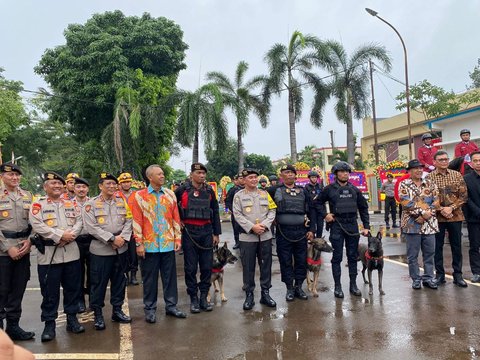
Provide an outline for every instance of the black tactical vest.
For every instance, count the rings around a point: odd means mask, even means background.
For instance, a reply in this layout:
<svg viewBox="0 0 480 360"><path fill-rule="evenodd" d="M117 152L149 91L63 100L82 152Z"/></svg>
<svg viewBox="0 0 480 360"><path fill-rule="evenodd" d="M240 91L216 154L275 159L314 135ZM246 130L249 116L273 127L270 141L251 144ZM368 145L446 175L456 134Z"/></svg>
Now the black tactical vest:
<svg viewBox="0 0 480 360"><path fill-rule="evenodd" d="M335 195L335 200L334 205L335 203L333 214L342 216L340 215L356 214L357 210L357 194L356 189L349 183L345 186L341 186L337 185L336 188L337 191Z"/></svg>
<svg viewBox="0 0 480 360"><path fill-rule="evenodd" d="M208 220L211 218L210 197L210 192L208 188L198 190L192 187L188 189L187 188L188 194L187 206L184 210L184 218L189 219L195 219Z"/></svg>
<svg viewBox="0 0 480 360"><path fill-rule="evenodd" d="M277 205L277 214L298 214L305 215L305 204L307 199L305 197L305 193L303 189L298 187L295 187L291 189L284 186L280 186L275 193L274 200Z"/></svg>

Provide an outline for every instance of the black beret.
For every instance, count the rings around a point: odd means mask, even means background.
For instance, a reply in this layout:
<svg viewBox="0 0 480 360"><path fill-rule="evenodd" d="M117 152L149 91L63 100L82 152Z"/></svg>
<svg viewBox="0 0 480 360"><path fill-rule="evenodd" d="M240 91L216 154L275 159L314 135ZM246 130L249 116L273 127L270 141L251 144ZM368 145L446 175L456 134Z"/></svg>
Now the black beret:
<svg viewBox="0 0 480 360"><path fill-rule="evenodd" d="M100 180L99 179L99 183L101 183L106 180L112 180L116 182L118 185L118 178L111 174L106 172L102 172L99 176Z"/></svg>
<svg viewBox="0 0 480 360"><path fill-rule="evenodd" d="M191 172L193 172L197 170L203 170L203 171L207 172L207 168L201 163L193 163L191 166Z"/></svg>
<svg viewBox="0 0 480 360"><path fill-rule="evenodd" d="M12 172L16 172L21 175L22 175L22 172L19 166L15 164L9 163L4 163L0 165L0 171L1 173Z"/></svg>
<svg viewBox="0 0 480 360"><path fill-rule="evenodd" d="M295 173L296 175L297 173L295 166L291 164L286 164L288 165L283 165L280 170L281 172L286 171L291 171Z"/></svg>
<svg viewBox="0 0 480 360"><path fill-rule="evenodd" d="M65 179L57 173L52 171L48 171L50 172L46 172L43 174L43 178L44 182L50 180L57 180L61 181L64 185L66 184Z"/></svg>
<svg viewBox="0 0 480 360"><path fill-rule="evenodd" d="M259 176L259 174L255 169L251 169L250 168L246 169L243 169L241 173L243 177L245 177L252 174L257 174L255 175Z"/></svg>
<svg viewBox="0 0 480 360"><path fill-rule="evenodd" d="M78 177L79 178L75 178L75 184L83 184L87 186L90 186L89 182L86 179Z"/></svg>

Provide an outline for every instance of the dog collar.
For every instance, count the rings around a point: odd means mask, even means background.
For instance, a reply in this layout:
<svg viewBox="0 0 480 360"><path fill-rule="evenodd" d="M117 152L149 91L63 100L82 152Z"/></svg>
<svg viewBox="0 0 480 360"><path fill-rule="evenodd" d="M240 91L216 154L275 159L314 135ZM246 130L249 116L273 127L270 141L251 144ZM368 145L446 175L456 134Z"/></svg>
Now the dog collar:
<svg viewBox="0 0 480 360"><path fill-rule="evenodd" d="M371 256L369 252L368 251L367 249L365 253L365 258L368 260L379 260L383 258L383 256L375 257ZM307 260L308 262L308 259Z"/></svg>
<svg viewBox="0 0 480 360"><path fill-rule="evenodd" d="M221 268L212 268L212 273L219 273L223 271L223 267Z"/></svg>
<svg viewBox="0 0 480 360"><path fill-rule="evenodd" d="M318 260L314 260L311 258L307 257L307 264L310 265L320 265L322 264L322 260L320 257Z"/></svg>

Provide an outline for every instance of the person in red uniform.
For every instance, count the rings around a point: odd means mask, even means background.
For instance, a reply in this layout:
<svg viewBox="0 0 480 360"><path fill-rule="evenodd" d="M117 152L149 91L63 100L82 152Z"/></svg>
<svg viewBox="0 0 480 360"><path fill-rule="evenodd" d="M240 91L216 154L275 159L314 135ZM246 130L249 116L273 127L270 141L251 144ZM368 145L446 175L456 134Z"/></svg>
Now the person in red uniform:
<svg viewBox="0 0 480 360"><path fill-rule="evenodd" d="M465 162L470 163L470 154L475 151L479 150L478 146L473 142L470 139L471 134L469 129L462 129L460 133L460 134L462 141L458 143L455 147L454 156L455 158L460 157L464 157L465 161Z"/></svg>
<svg viewBox="0 0 480 360"><path fill-rule="evenodd" d="M432 145L432 136L429 132L422 135L422 140L424 144L418 150L417 158L423 165L423 171L428 173L434 170L435 168L433 164L433 158L435 154L438 150L435 146Z"/></svg>

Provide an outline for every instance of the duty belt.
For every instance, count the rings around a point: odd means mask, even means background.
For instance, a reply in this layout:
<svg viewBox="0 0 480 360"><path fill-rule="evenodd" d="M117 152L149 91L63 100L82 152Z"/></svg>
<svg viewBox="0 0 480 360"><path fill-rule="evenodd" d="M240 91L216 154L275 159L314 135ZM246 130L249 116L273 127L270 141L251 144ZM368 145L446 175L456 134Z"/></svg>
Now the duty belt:
<svg viewBox="0 0 480 360"><path fill-rule="evenodd" d="M18 232L14 232L2 230L3 236L6 238L10 239L27 238L31 233L31 227L29 224L29 227L25 230Z"/></svg>

